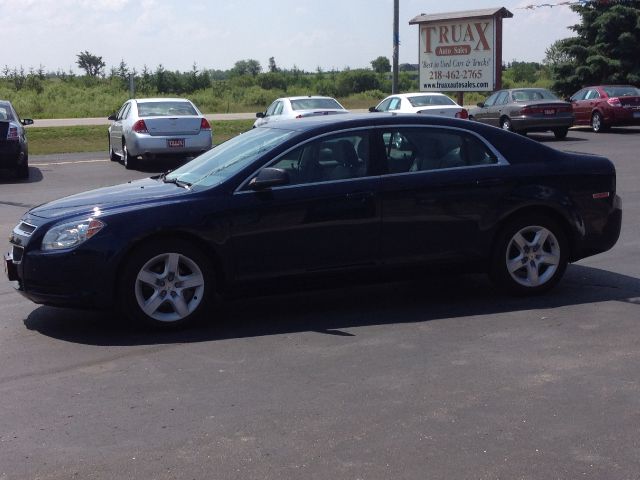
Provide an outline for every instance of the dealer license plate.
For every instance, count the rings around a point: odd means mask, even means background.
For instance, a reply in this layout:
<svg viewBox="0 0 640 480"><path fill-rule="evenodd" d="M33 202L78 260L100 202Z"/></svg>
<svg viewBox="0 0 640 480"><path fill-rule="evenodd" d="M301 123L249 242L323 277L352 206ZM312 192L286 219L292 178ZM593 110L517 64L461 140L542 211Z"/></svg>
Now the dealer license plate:
<svg viewBox="0 0 640 480"><path fill-rule="evenodd" d="M556 113L555 109L544 109L544 114L547 115L554 115Z"/></svg>
<svg viewBox="0 0 640 480"><path fill-rule="evenodd" d="M185 146L185 139L167 139L167 147L172 148L180 148Z"/></svg>

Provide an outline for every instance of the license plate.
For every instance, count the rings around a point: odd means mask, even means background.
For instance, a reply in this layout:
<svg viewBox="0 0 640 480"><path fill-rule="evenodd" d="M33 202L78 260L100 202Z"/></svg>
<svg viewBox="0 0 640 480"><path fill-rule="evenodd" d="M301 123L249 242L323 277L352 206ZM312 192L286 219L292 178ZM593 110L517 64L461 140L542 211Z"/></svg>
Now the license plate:
<svg viewBox="0 0 640 480"><path fill-rule="evenodd" d="M167 142L167 146L170 148L180 148L185 146L185 139L168 139Z"/></svg>
<svg viewBox="0 0 640 480"><path fill-rule="evenodd" d="M544 109L544 114L547 115L554 115L556 113L555 109Z"/></svg>

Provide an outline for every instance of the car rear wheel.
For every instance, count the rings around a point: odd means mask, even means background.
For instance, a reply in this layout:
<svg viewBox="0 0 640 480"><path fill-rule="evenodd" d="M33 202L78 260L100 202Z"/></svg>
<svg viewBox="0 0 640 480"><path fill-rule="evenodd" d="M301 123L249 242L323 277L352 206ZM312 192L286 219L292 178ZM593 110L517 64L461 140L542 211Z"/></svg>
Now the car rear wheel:
<svg viewBox="0 0 640 480"><path fill-rule="evenodd" d="M122 160L124 165L126 169L135 169L136 165L136 158L130 155L127 147L126 144L123 144L123 149Z"/></svg>
<svg viewBox="0 0 640 480"><path fill-rule="evenodd" d="M21 152L20 155L20 161L15 173L16 177L20 179L25 179L29 178L28 154Z"/></svg>
<svg viewBox="0 0 640 480"><path fill-rule="evenodd" d="M568 133L568 128L560 128L558 129L554 129L553 132L556 139L565 139Z"/></svg>
<svg viewBox="0 0 640 480"><path fill-rule="evenodd" d="M513 126L511 120L507 117L503 117L500 121L500 127L504 130L509 131L513 131Z"/></svg>
<svg viewBox="0 0 640 480"><path fill-rule="evenodd" d="M122 311L132 319L147 325L159 328L174 328L191 323L201 317L208 307L214 292L214 273L208 258L201 250L189 242L181 240L168 240L148 242L135 250L127 261L120 290L120 306Z"/></svg>
<svg viewBox="0 0 640 480"><path fill-rule="evenodd" d="M556 285L565 272L568 260L568 245L564 231L556 221L543 215L530 215L526 217L516 219L507 224L498 235L495 242L490 275L493 281L510 292L516 294L534 294L546 291Z"/></svg>
<svg viewBox="0 0 640 480"><path fill-rule="evenodd" d="M591 126L593 130L595 133L599 133L604 131L608 128L607 127L604 123L602 115L598 112L597 111L592 114L591 122Z"/></svg>

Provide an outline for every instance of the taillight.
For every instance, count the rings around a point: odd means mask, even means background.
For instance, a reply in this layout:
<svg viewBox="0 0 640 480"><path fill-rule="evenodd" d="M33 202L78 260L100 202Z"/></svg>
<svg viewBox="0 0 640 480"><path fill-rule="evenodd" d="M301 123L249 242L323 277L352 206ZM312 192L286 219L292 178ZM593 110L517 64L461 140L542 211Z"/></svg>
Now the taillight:
<svg viewBox="0 0 640 480"><path fill-rule="evenodd" d="M464 119L468 119L469 115L468 116L468 111L465 109L460 110L462 111L456 112L455 117L457 118Z"/></svg>
<svg viewBox="0 0 640 480"><path fill-rule="evenodd" d="M15 141L19 140L18 130L17 127L10 127L8 131L7 140L11 140Z"/></svg>
<svg viewBox="0 0 640 480"><path fill-rule="evenodd" d="M608 99L607 98L607 102L610 106L615 107L622 107L622 104L619 98L615 97L613 97Z"/></svg>
<svg viewBox="0 0 640 480"><path fill-rule="evenodd" d="M137 133L148 133L148 131L145 123L144 120L137 120L132 127L132 130Z"/></svg>
<svg viewBox="0 0 640 480"><path fill-rule="evenodd" d="M211 127L207 119L206 118L202 118L201 121L200 129L203 130L211 130Z"/></svg>

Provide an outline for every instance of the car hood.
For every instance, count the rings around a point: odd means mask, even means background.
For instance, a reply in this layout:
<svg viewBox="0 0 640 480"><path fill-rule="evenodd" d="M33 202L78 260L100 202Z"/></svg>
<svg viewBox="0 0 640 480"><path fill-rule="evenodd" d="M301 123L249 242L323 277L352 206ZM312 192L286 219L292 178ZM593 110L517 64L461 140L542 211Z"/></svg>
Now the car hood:
<svg viewBox="0 0 640 480"><path fill-rule="evenodd" d="M66 197L43 204L30 210L29 214L40 218L53 219L73 215L95 214L97 210L101 212L120 207L131 207L148 203L155 203L161 200L187 195L192 191L171 183L165 183L156 177L134 181L124 184L92 190Z"/></svg>

